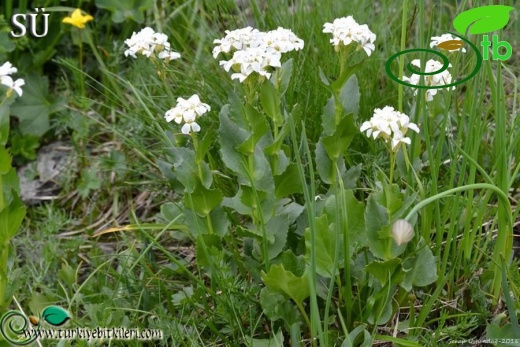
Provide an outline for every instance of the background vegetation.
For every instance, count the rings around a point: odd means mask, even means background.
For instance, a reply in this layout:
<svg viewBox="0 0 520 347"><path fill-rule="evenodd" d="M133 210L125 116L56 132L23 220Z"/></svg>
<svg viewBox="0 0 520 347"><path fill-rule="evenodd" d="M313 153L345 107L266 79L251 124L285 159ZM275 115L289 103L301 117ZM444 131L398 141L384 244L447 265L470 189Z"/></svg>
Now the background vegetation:
<svg viewBox="0 0 520 347"><path fill-rule="evenodd" d="M74 326L151 328L163 330L165 340L152 342L120 341L92 343L101 346L386 346L448 346L450 340L504 338L503 346L520 345L518 260L511 251L513 231L517 233L520 140L518 84L520 58L518 8L512 12L508 26L496 33L513 46L513 56L507 61L486 60L476 77L452 91L440 91L433 102L425 103L423 93L404 88L400 106L399 87L383 70L387 58L405 48L429 47L430 38L451 31L454 15L474 7L490 4L486 1L351 1L305 0L294 1L170 0L108 1L6 1L0 5L0 63L11 61L25 79L24 94L10 106L10 135L7 145L20 176L41 182L35 195L26 200L27 212L23 225L10 243L8 295L14 295L25 311L34 314L50 303L70 310ZM247 24L264 31L288 27L305 42L305 49L284 55L286 90L262 88L250 99L241 84L232 80L212 56L213 40ZM412 137L412 145L397 155L395 178L389 179L391 158L384 144L359 133L360 125L386 104L405 112L422 130ZM372 56L358 53L346 65L360 64L354 78L341 80L339 56L322 32L324 23L349 15L378 35ZM166 63L124 56L124 40L147 25L168 35L173 48L182 58ZM197 94L212 110L200 119L197 148L192 136L181 135L179 125L164 121L164 113L175 105L176 98ZM10 17L15 13L24 13L45 7L50 15L48 36L11 38ZM391 223L408 215L416 233L408 246L396 246L391 239ZM43 150L53 144L61 149L55 174L45 178L38 166ZM82 31L60 21L76 7L95 17ZM453 57L453 78L468 75L476 59L469 53ZM421 202L453 188L478 184L438 199L416 211L411 210ZM74 346L88 345L81 341L41 342L45 345ZM240 168L241 160L253 162L251 167ZM469 39L478 45L482 35L473 35ZM330 122L336 112L341 122ZM281 137L270 136L276 127Z"/></svg>

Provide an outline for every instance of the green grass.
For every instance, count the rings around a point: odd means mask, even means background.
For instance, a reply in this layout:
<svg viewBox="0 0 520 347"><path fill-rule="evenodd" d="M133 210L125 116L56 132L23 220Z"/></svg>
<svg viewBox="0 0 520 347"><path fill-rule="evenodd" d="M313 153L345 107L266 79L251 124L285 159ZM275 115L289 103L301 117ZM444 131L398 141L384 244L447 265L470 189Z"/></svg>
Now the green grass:
<svg viewBox="0 0 520 347"><path fill-rule="evenodd" d="M477 76L452 91L439 91L433 102L425 102L423 90L417 93L392 81L383 70L387 58L403 49L429 47L430 38L451 31L454 15L470 8L469 1L346 2L327 0L286 1L246 1L241 9L232 1L151 1L155 7L145 12L145 23L113 22L108 11L97 7L97 1L82 1L81 8L95 16L82 45L84 61L78 64L78 46L72 43L77 32L63 32L55 54L39 72L49 75L52 94L67 95L66 107L51 116L51 130L39 140L43 143L65 138L76 151L76 164L68 172L59 199L29 208L23 227L12 241L13 249L9 262L12 293L28 314L36 314L49 304L58 305L72 312L72 327L112 326L161 329L165 339L152 343L133 341L98 342L98 346L268 346L318 346L447 346L450 340L488 338L519 338L516 321L519 295L518 258L511 258L511 230L518 214L518 118L518 8L513 1L501 1L516 8L500 37L513 45L513 58L502 63L486 60ZM292 77L278 109L287 128L276 129L260 90L248 95L248 88L232 80L212 56L213 40L248 24L265 31L281 27L289 28L306 43L303 50L285 54L282 61L293 60ZM356 74L359 92L359 109L351 119L356 131L349 131L349 115L337 106L333 112L343 123L327 126L327 101L336 90L323 84L320 73L333 82L340 73L339 56L322 30L324 23L349 14L377 34L376 49L369 58L363 52L355 54L346 66L364 61ZM386 104L402 110L422 131L410 135L413 143L397 153L395 173L386 146L359 133L360 125ZM124 40L147 25L168 35L173 49L183 57L168 63L123 57ZM177 97L187 98L196 93L212 110L200 119L201 131L196 138L180 134L180 125L164 121L164 113L175 105ZM396 247L391 237L391 223L397 219L407 219L414 225L415 237L406 248ZM466 76L476 62L470 51L461 57L450 55L454 79ZM336 136L334 145L348 138L350 142L333 162L325 144L327 136ZM274 158L270 146L277 131L286 131ZM290 169L276 177L272 170L285 156ZM252 134L252 152L233 142ZM429 272L426 280L413 275L406 290L410 271ZM59 346L87 346L85 341L63 342ZM472 35L470 39L478 46L480 36ZM91 236L110 228L117 228L100 236ZM504 291L512 295L512 305L503 295ZM353 92L340 101L355 100ZM473 7L489 4L474 0ZM28 54L20 49L12 57ZM0 6L0 13L13 10ZM333 128L328 134L322 125Z"/></svg>

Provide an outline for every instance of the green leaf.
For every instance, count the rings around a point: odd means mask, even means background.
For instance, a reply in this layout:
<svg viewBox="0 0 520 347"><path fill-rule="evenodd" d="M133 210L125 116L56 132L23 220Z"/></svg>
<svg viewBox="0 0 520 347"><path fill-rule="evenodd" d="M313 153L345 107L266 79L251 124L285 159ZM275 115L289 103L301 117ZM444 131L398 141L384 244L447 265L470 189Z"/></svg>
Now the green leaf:
<svg viewBox="0 0 520 347"><path fill-rule="evenodd" d="M209 229L207 217L201 217L194 211L192 209L186 208L183 209L184 222L187 228L188 233L191 237L195 239L201 234L207 234L214 233L223 238L229 231L229 220L226 213L222 207L217 207L211 211L209 215L211 220L212 230Z"/></svg>
<svg viewBox="0 0 520 347"><path fill-rule="evenodd" d="M219 236L210 234L202 234L198 236L196 244L196 252L197 264L200 266L210 267L212 263L211 254L210 250L213 248L218 251L222 250L222 242Z"/></svg>
<svg viewBox="0 0 520 347"><path fill-rule="evenodd" d="M319 69L319 77L322 82L325 86L329 86L330 85L330 81L329 80L321 68L322 67L318 67Z"/></svg>
<svg viewBox="0 0 520 347"><path fill-rule="evenodd" d="M199 143L196 155L196 161L198 162L202 162L205 156L214 144L217 133L215 132L213 127L211 127L206 133L202 140Z"/></svg>
<svg viewBox="0 0 520 347"><path fill-rule="evenodd" d="M238 151L237 148L239 146L251 136L251 133L241 128L230 119L230 105L226 105L222 107L219 115L220 125L219 130L219 134L221 147L220 152L225 165L230 169L241 176L242 179L247 177L246 167L244 166L245 162L245 158L243 154Z"/></svg>
<svg viewBox="0 0 520 347"><path fill-rule="evenodd" d="M22 134L28 134L37 136L41 136L47 132L50 128L49 119L50 115L64 108L65 103L63 98L51 95L47 77L34 74L30 74L25 80L24 93L11 107L11 113L20 120L19 128Z"/></svg>
<svg viewBox="0 0 520 347"><path fill-rule="evenodd" d="M338 173L334 169L333 163L328 154L323 143L321 137L319 141L316 145L316 168L321 179L324 183L328 184L332 184L337 176ZM337 158L337 165L339 172L339 176L343 177L346 171L345 164L343 157Z"/></svg>
<svg viewBox="0 0 520 347"><path fill-rule="evenodd" d="M354 195L352 190L345 190L343 199L346 206L347 220L347 232L349 239L350 245L357 248L367 246L368 242L364 216L365 207L364 203L357 200ZM329 220L333 220L338 213L342 213L342 211L337 211L336 196L332 195L325 200L325 211L329 218Z"/></svg>
<svg viewBox="0 0 520 347"><path fill-rule="evenodd" d="M328 278L333 278L339 269L343 267L344 251L342 246L343 244L343 234L336 234L340 232L334 225L329 225L328 216L325 214L316 219L316 234L314 239L315 243L314 243L316 259L316 270L319 275ZM305 229L305 240L307 261L310 262L311 252L310 228ZM338 245L338 256L335 260L336 245ZM335 267L336 272L333 272Z"/></svg>
<svg viewBox="0 0 520 347"><path fill-rule="evenodd" d="M112 12L112 21L115 23L121 23L128 19L133 20L138 23L143 23L145 19L144 15L144 11L148 10L149 8L153 8L154 4L153 0L127 0L123 1L101 0L96 0L96 7L106 9Z"/></svg>
<svg viewBox="0 0 520 347"><path fill-rule="evenodd" d="M4 175L10 171L11 167L11 157L8 150L3 147L0 147L0 175Z"/></svg>
<svg viewBox="0 0 520 347"><path fill-rule="evenodd" d="M274 176L275 190L275 195L277 199L299 193L303 193L303 188L298 171L297 165L293 163L289 165L285 171L280 175Z"/></svg>
<svg viewBox="0 0 520 347"><path fill-rule="evenodd" d="M173 164L176 177L183 185L187 192L193 192L195 189L199 181L199 176L198 167L195 158L196 157L195 153L192 149L183 147L174 147L167 150ZM201 162L200 164L203 181L202 183L204 187L209 188L212 183L212 178L211 171L208 164L205 162Z"/></svg>
<svg viewBox="0 0 520 347"><path fill-rule="evenodd" d="M360 176L361 176L362 168L362 164L358 164L358 165L352 167L348 169L348 170L343 176L344 187L347 189L353 189L357 188L357 182Z"/></svg>
<svg viewBox="0 0 520 347"><path fill-rule="evenodd" d="M11 40L9 34L6 32L0 32L0 53L7 53L11 52L15 50L16 46Z"/></svg>
<svg viewBox="0 0 520 347"><path fill-rule="evenodd" d="M293 59L291 58L282 64L281 68L275 70L272 75L270 80L276 88L277 87L279 93L281 98L285 94L289 85L293 70Z"/></svg>
<svg viewBox="0 0 520 347"><path fill-rule="evenodd" d="M68 312L64 309L58 306L47 306L42 313L42 318L48 323L54 326L60 326L64 324L65 322L71 318Z"/></svg>
<svg viewBox="0 0 520 347"><path fill-rule="evenodd" d="M0 246L12 239L17 232L25 216L26 212L25 207L20 199L16 196L14 196L10 204L6 207L0 212Z"/></svg>
<svg viewBox="0 0 520 347"><path fill-rule="evenodd" d="M169 202L162 204L160 208L160 214L162 218L163 219L167 222L170 222L182 214L182 210L180 209L178 205L177 205L172 202Z"/></svg>
<svg viewBox="0 0 520 347"><path fill-rule="evenodd" d="M270 129L265 117L252 106L247 104L245 108L245 113L251 132L251 134L248 139L235 148L240 152L247 155L254 153L255 148L259 143L260 139L261 139L268 133Z"/></svg>
<svg viewBox="0 0 520 347"><path fill-rule="evenodd" d="M281 265L283 263L284 268L297 276L303 276L306 268L306 261L303 255L296 256L292 250L288 249L281 254L277 259Z"/></svg>
<svg viewBox="0 0 520 347"><path fill-rule="evenodd" d="M350 114L341 119L341 120L337 127L335 132L330 136L323 136L320 139L329 157L332 161L336 160L345 154L351 142L354 137L358 132L358 130L354 123L354 118L352 114Z"/></svg>
<svg viewBox="0 0 520 347"><path fill-rule="evenodd" d="M351 113L355 116L357 116L359 109L360 95L358 81L356 75L352 75L346 82L342 87L339 94L340 102L343 108L343 114L351 114Z"/></svg>
<svg viewBox="0 0 520 347"><path fill-rule="evenodd" d="M263 287L260 293L260 303L264 312L268 318L274 321L281 319L283 320L287 327L297 323L301 323L301 314L293 303L283 295L279 293L271 291L268 287Z"/></svg>
<svg viewBox="0 0 520 347"><path fill-rule="evenodd" d="M260 91L260 103L263 109L267 116L273 120L276 126L281 126L283 121L280 111L280 98L275 88L271 82L267 81L262 84Z"/></svg>
<svg viewBox="0 0 520 347"><path fill-rule="evenodd" d="M267 238L274 238L274 241L268 245L268 253L269 259L273 259L281 253L285 247L287 243L287 237L289 229L289 219L285 215L279 216L279 215L270 219L266 226L265 225Z"/></svg>
<svg viewBox="0 0 520 347"><path fill-rule="evenodd" d="M8 173L4 174L2 177L2 182L4 198L4 203L7 205L11 204L11 203L15 197L20 195L20 189L19 178L17 172L15 168L11 168Z"/></svg>
<svg viewBox="0 0 520 347"><path fill-rule="evenodd" d="M248 346L257 347L283 347L284 337L281 330L278 333L269 339L257 339L249 337L245 337L248 341Z"/></svg>
<svg viewBox="0 0 520 347"><path fill-rule="evenodd" d="M326 105L325 105L323 109L323 113L321 117L322 119L322 123L323 131L322 136L328 136L332 135L335 131L336 130L335 117L335 106L334 97L330 97L332 98L329 98Z"/></svg>
<svg viewBox="0 0 520 347"><path fill-rule="evenodd" d="M184 203L187 208L190 208L195 210L200 217L206 217L212 210L220 205L223 199L223 194L220 190L216 189L208 189L198 183L195 189L192 193L186 193L184 197Z"/></svg>
<svg viewBox="0 0 520 347"><path fill-rule="evenodd" d="M366 313L368 313L367 321L371 324L381 325L385 324L389 321L392 316L392 292L395 287L391 286L391 283L389 283L384 287L383 287L376 293L371 295L368 300L367 305ZM367 307L373 307L370 309Z"/></svg>
<svg viewBox="0 0 520 347"><path fill-rule="evenodd" d="M378 261L376 260L368 264L365 268L367 272L371 274L380 282L382 286L385 286L395 270L401 263L401 259L396 257L385 261Z"/></svg>
<svg viewBox="0 0 520 347"><path fill-rule="evenodd" d="M377 202L374 195L370 195L368 199L364 215L369 247L374 256L385 260L385 247L388 240L380 238L381 232L388 227L389 222L387 210Z"/></svg>
<svg viewBox="0 0 520 347"><path fill-rule="evenodd" d="M346 69L344 71L342 75L338 77L338 79L331 84L332 89L338 91L342 94L342 92L349 83L349 80L353 77L355 77L355 73L360 69L364 62L365 61L361 61L360 63L350 66ZM347 87L350 88L351 86ZM357 85L357 80L356 83Z"/></svg>
<svg viewBox="0 0 520 347"><path fill-rule="evenodd" d="M405 290L410 291L413 286L419 287L426 286L436 281L438 277L437 274L437 268L435 259L429 247L425 243L422 238L418 245L421 248L412 259L407 259L403 264L403 269L405 272L404 279L400 284Z"/></svg>
<svg viewBox="0 0 520 347"><path fill-rule="evenodd" d="M263 270L261 276L263 281L271 290L284 293L292 299L300 306L306 298L310 295L309 282L307 277L307 273L300 277L295 276L292 272L285 270L283 265L272 265L267 275Z"/></svg>
<svg viewBox="0 0 520 347"><path fill-rule="evenodd" d="M0 146L5 146L7 142L9 137L10 119L10 109L9 104L5 103L1 105L0 106Z"/></svg>
<svg viewBox="0 0 520 347"><path fill-rule="evenodd" d="M463 35L465 35L469 27L469 34L483 34L502 29L507 25L510 17L510 11L514 10L514 7L499 5L490 5L488 6L482 6L465 11L459 14L453 21L453 25L457 31Z"/></svg>
<svg viewBox="0 0 520 347"><path fill-rule="evenodd" d="M91 190L97 190L101 188L101 181L97 175L97 171L93 168L86 168L81 171L81 176L80 181L77 188L78 192L82 198L86 198L90 193Z"/></svg>

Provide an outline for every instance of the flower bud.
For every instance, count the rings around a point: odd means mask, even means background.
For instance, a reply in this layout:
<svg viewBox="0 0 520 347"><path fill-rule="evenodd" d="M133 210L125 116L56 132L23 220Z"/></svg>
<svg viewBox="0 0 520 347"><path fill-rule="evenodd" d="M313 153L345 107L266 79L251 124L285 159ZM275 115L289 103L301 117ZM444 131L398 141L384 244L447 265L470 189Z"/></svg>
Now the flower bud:
<svg viewBox="0 0 520 347"><path fill-rule="evenodd" d="M395 241L398 246L407 243L413 238L414 234L413 226L407 221L402 219L398 219L400 220L395 221L392 227L392 234Z"/></svg>

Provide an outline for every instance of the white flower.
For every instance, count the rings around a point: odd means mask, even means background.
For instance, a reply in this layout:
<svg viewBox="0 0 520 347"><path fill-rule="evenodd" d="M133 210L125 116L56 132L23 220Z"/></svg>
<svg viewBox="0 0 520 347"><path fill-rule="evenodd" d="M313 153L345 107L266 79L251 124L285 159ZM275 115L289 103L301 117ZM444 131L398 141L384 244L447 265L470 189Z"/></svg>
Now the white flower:
<svg viewBox="0 0 520 347"><path fill-rule="evenodd" d="M450 34L444 34L440 36L435 36L431 38L430 48L431 46L431 48L435 47L444 42L454 40L459 40L458 38L454 37ZM466 53L466 49L462 47L448 51L450 52L461 51L463 52L461 53Z"/></svg>
<svg viewBox="0 0 520 347"><path fill-rule="evenodd" d="M423 76L425 86L440 86L452 83L452 77L449 71L447 69L442 72L432 75ZM428 73L438 71L443 67L442 63L432 59L431 59L426 62L425 70L424 72ZM417 74L413 74L409 77L404 76L403 80L412 84L416 85L420 84L421 76ZM436 95L439 89L428 89L426 93L426 101L432 101L434 96ZM420 68L421 64L420 59L414 59L411 64ZM452 90L456 88L454 86L450 88L439 88L444 89ZM415 89L414 96L418 92ZM453 66L450 63L448 66L449 67Z"/></svg>
<svg viewBox="0 0 520 347"><path fill-rule="evenodd" d="M398 246L402 244L408 243L414 236L414 232L413 227L409 222L405 220L400 219L395 221L392 227L392 234L395 241Z"/></svg>
<svg viewBox="0 0 520 347"><path fill-rule="evenodd" d="M141 54L147 57L150 57L156 53L158 58L168 61L180 58L180 54L171 50L167 35L156 32L150 27L145 27L139 33L134 32L130 38L124 41L129 48L124 52L125 56L131 56L136 58L136 54Z"/></svg>
<svg viewBox="0 0 520 347"><path fill-rule="evenodd" d="M245 28L232 31L227 30L225 31L226 35L223 39L216 39L212 42L215 44L221 44L214 47L213 52L213 57L216 58L221 52L228 53L248 48L251 44L251 41L258 35L263 35L258 29L254 29L249 26Z"/></svg>
<svg viewBox="0 0 520 347"><path fill-rule="evenodd" d="M213 48L213 55L216 59L220 53L233 53L232 59L225 61L220 61L219 64L227 71L232 71L231 79L237 79L242 82L253 73L256 73L267 78L271 76L273 69L281 67L281 58L283 53L302 49L304 45L304 41L298 38L291 30L280 27L278 29L267 32L261 32L251 27L230 31L226 29L226 37L213 41L218 45Z"/></svg>
<svg viewBox="0 0 520 347"><path fill-rule="evenodd" d="M11 62L5 62L0 68L0 84L7 86L10 89L6 92L9 97L13 89L21 97L23 93L21 86L25 85L25 81L22 78L14 80L10 75L17 72L17 68L12 66Z"/></svg>
<svg viewBox="0 0 520 347"><path fill-rule="evenodd" d="M257 35L255 39L252 43L252 47L265 47L267 51L275 51L281 53L286 53L294 50L298 50L303 49L304 45L304 41L300 39L289 29L280 27L275 30L270 31L262 35Z"/></svg>
<svg viewBox="0 0 520 347"><path fill-rule="evenodd" d="M267 78L272 74L268 71L272 68L281 67L281 53L276 51L270 52L266 51L262 46L257 48L249 48L245 50L236 51L230 61L221 61L220 63L226 71L232 70L236 72L231 75L231 79L238 79L242 82L251 74L255 72Z"/></svg>
<svg viewBox="0 0 520 347"><path fill-rule="evenodd" d="M387 106L382 109L375 108L373 117L369 121L365 121L360 128L360 132L365 132L368 137L372 136L374 139L381 138L390 143L392 150L396 152L401 143L410 144L411 142L410 138L406 137L405 136L409 128L419 134L420 131L417 125L411 122L407 115L396 110L392 106Z"/></svg>
<svg viewBox="0 0 520 347"><path fill-rule="evenodd" d="M184 134L188 134L192 131L195 132L199 132L201 128L196 122L196 119L204 114L210 110L210 106L206 104L201 102L199 96L195 94L188 99L187 100L180 97L177 100L177 106L169 110L165 114L165 118L167 122L171 122L173 119L178 125L184 121L185 124L182 126L181 131Z"/></svg>
<svg viewBox="0 0 520 347"><path fill-rule="evenodd" d="M325 33L330 33L334 36L329 40L335 47L338 51L341 45L347 46L353 42L357 42L359 45L359 49L364 49L369 57L375 49L374 41L376 40L376 35L372 33L366 24L360 26L351 16L335 19L333 23L325 23L323 31Z"/></svg>
<svg viewBox="0 0 520 347"><path fill-rule="evenodd" d="M23 91L20 87L24 85L25 85L25 81L22 79L18 79L14 81L10 76L1 76L0 79L0 83L15 91L19 96L22 96Z"/></svg>
<svg viewBox="0 0 520 347"><path fill-rule="evenodd" d="M6 76L17 72L17 68L12 66L13 65L9 62L5 62L1 67L0 65L0 76Z"/></svg>

